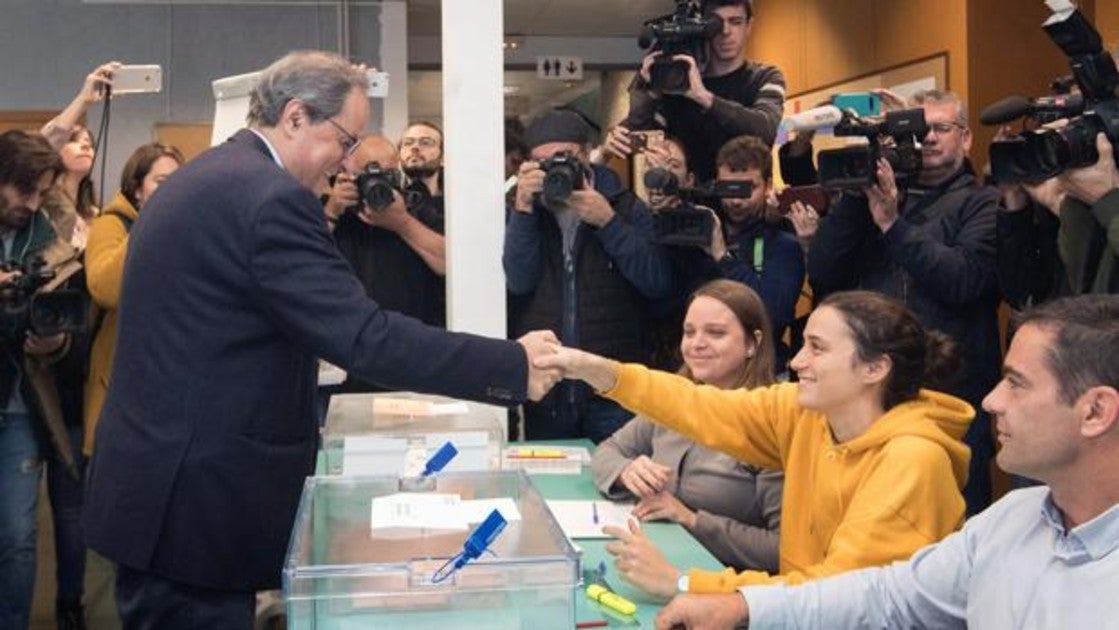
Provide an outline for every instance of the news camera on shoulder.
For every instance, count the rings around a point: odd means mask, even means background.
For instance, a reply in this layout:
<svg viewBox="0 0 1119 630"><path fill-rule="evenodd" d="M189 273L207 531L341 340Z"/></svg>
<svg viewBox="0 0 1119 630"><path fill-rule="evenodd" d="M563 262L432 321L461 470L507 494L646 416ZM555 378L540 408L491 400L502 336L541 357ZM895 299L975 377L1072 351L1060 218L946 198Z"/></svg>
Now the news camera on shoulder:
<svg viewBox="0 0 1119 630"><path fill-rule="evenodd" d="M1112 145L1119 143L1119 71L1111 54L1103 48L1101 35L1078 9L1056 11L1042 26L1049 36L1069 59L1072 75L1080 93L1030 99L1009 97L988 107L981 116L983 124L1002 124L1025 117L1037 123L1045 123L1057 118L1069 117L1068 123L1059 128L1028 129L1009 139L993 142L989 148L993 176L1001 183L1039 183L1069 170L1092 166L1100 157L1095 138L1103 132Z"/></svg>

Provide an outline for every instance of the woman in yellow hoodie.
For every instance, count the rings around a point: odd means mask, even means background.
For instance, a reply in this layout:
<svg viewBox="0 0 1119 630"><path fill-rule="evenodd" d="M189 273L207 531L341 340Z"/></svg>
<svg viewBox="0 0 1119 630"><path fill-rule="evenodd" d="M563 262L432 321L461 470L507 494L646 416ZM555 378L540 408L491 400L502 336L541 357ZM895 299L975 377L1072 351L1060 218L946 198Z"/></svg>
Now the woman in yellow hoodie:
<svg viewBox="0 0 1119 630"><path fill-rule="evenodd" d="M739 586L777 582L793 583L908 558L914 551L947 535L962 524L965 506L961 493L968 469L969 452L961 439L975 413L963 400L920 387L949 377L955 366L950 341L938 331L925 331L903 304L878 294L860 291L830 295L809 317L803 349L790 362L800 381L751 390L725 390L696 384L684 378L566 348L536 362L538 367L560 368L567 377L586 381L603 395L706 446L763 468L784 469L786 477L781 518L779 573L693 570L679 577L632 522L630 531L612 530L620 540L610 545L623 578L665 600L678 592L731 593Z"/></svg>
<svg viewBox="0 0 1119 630"><path fill-rule="evenodd" d="M107 392L115 346L117 310L130 228L146 200L150 198L163 180L183 164L184 158L179 149L157 143L140 146L130 157L122 170L121 189L99 217L93 220L87 242L85 257L87 287L95 304L99 307L100 315L90 355L90 366L85 388L84 435L83 451L88 455L92 453L95 428Z"/></svg>

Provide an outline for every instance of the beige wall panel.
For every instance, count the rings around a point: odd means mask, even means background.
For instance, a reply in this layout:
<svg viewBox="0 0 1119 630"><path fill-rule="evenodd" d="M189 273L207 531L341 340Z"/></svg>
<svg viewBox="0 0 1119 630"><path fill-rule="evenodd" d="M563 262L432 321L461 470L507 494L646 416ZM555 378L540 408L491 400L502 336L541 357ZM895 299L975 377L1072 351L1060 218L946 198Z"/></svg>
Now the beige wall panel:
<svg viewBox="0 0 1119 630"><path fill-rule="evenodd" d="M811 86L807 83L806 70L804 23L805 7L810 0L756 0L755 4L757 17L747 48L747 57L766 63L777 65L784 73L789 93L802 91Z"/></svg>
<svg viewBox="0 0 1119 630"><path fill-rule="evenodd" d="M877 68L874 45L876 24L874 0L809 0L804 7L806 63L806 78L808 87L826 85L849 79Z"/></svg>

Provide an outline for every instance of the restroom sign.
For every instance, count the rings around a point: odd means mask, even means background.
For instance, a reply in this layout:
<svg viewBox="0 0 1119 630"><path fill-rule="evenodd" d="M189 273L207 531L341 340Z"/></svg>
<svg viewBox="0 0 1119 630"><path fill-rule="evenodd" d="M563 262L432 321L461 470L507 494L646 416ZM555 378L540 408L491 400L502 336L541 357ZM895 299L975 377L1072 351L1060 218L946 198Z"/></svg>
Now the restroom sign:
<svg viewBox="0 0 1119 630"><path fill-rule="evenodd" d="M538 56L536 64L538 78L548 80L583 80L583 61L581 57L569 56Z"/></svg>

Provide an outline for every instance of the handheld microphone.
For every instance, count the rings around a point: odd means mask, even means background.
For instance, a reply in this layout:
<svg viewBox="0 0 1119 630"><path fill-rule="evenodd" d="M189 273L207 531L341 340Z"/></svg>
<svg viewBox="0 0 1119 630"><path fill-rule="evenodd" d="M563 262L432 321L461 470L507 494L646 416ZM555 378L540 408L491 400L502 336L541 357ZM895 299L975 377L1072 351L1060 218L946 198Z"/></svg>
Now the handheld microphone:
<svg viewBox="0 0 1119 630"><path fill-rule="evenodd" d="M1013 96L1005 98L985 108L980 116L980 122L985 125L1001 125L1025 116L1035 116L1042 115L1059 118L1077 115L1084 111L1084 99L1082 94L1068 94L1062 95L1041 97L1030 99L1019 96Z"/></svg>

